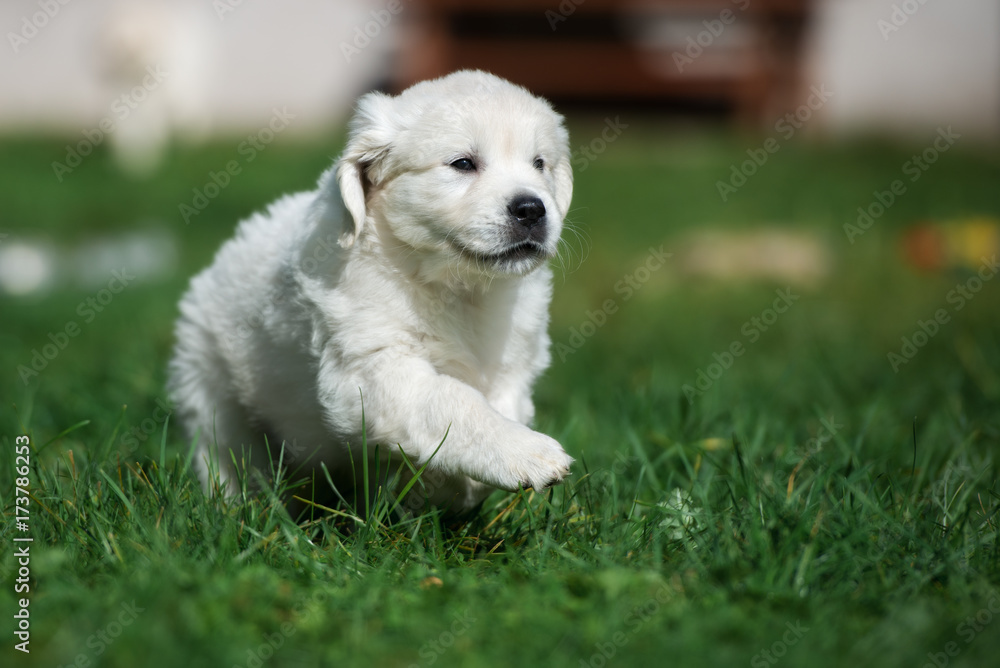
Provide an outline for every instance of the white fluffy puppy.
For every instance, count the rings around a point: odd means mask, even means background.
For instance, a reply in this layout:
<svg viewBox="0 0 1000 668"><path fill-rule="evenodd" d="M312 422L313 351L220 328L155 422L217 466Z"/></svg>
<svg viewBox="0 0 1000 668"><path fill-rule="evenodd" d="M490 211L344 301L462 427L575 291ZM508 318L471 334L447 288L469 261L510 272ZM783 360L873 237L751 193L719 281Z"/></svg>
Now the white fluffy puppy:
<svg viewBox="0 0 1000 668"><path fill-rule="evenodd" d="M360 483L363 415L368 444L378 443L397 462L401 451L418 467L429 462L425 484L414 488L421 499L459 511L477 506L493 489L544 488L564 479L572 461L557 441L526 426L533 419L532 384L550 362L547 326L552 277L546 261L554 255L573 189L567 135L562 119L547 102L502 79L482 72L464 71L417 84L394 97L372 92L359 100L346 149L334 167L323 174L315 191L287 196L242 223L209 268L194 278L180 306L175 355L170 366L170 391L179 417L191 435L200 434L197 458L203 483L208 481L209 461L216 462L223 484L234 479L233 455L267 472L269 453L301 478L324 462L340 492Z"/></svg>

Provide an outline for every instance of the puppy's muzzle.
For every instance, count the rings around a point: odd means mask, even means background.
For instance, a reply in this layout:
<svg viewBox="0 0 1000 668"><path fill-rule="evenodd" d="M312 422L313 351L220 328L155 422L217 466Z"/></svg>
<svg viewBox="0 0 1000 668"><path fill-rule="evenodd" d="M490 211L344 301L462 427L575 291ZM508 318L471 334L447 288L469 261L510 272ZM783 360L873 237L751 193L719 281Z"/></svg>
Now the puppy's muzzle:
<svg viewBox="0 0 1000 668"><path fill-rule="evenodd" d="M535 196L521 195L514 198L508 206L508 211L520 225L530 228L540 223L544 223L546 211L542 200Z"/></svg>
<svg viewBox="0 0 1000 668"><path fill-rule="evenodd" d="M530 241L541 243L545 242L546 232L546 209L541 199L537 196L523 194L514 197L507 206L508 213L515 224L511 226L515 242Z"/></svg>

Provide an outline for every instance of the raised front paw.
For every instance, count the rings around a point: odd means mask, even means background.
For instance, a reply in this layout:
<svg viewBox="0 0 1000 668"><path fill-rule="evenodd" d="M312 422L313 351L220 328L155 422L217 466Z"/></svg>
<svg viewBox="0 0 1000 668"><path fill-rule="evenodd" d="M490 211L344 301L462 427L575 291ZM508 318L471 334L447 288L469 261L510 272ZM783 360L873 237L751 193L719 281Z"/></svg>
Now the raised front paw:
<svg viewBox="0 0 1000 668"><path fill-rule="evenodd" d="M570 474L570 467L573 460L556 440L525 427L516 442L507 444L502 454L502 466L498 467L496 481L490 483L508 491L515 491L519 488L541 490L560 483Z"/></svg>

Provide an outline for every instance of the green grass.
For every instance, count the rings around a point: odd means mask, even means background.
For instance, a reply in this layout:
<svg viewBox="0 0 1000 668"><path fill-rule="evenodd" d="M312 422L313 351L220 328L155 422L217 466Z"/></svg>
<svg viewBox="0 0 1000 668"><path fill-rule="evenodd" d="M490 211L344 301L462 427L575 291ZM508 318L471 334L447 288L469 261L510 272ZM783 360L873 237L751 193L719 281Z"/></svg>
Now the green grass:
<svg viewBox="0 0 1000 668"><path fill-rule="evenodd" d="M335 514L296 524L269 493L234 504L203 494L189 470L189 446L172 422L157 419L177 302L189 276L206 263L237 220L285 191L308 188L339 147L275 143L187 226L176 207L234 154L236 141L174 150L156 178L132 182L101 151L58 185L50 168L65 142L28 140L0 145L0 233L64 244L143 227L167 228L181 239L178 275L126 289L26 386L16 372L91 292L66 288L42 297L0 298L2 496L0 623L4 666L385 666L870 665L874 666L991 665L1000 650L1000 498L996 457L1000 442L1000 283L990 282L896 374L885 357L945 302L965 273L917 274L902 265L897 252L898 233L910 222L1000 214L1000 162L959 144L932 168L853 246L840 227L894 179L917 146L787 144L725 204L714 186L758 139L705 130L669 131L639 120L577 177L572 221L588 242L558 276L551 334L561 344L608 298L619 308L578 350L555 362L536 390L539 429L559 439L577 460L572 481L545 494L496 494L465 524L430 514L400 521L388 513L391 497L367 524ZM673 251L678 234L707 226L746 230L760 225L810 231L825 239L836 261L832 279L814 288L794 288L801 298L702 395L689 402L681 389L742 335L740 326L772 303L778 284L683 277L667 265L625 301L613 285L642 264L651 245ZM31 655L13 651L14 577L14 438L31 435ZM600 133L602 120L579 119L571 129L577 146Z"/></svg>

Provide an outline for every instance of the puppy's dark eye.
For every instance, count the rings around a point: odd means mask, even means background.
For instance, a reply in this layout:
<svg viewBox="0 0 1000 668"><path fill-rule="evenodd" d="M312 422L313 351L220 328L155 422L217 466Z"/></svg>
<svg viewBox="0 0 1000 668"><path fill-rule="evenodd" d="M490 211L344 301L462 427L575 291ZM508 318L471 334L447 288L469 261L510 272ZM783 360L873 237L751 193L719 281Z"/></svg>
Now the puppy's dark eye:
<svg viewBox="0 0 1000 668"><path fill-rule="evenodd" d="M540 171L544 169L545 164L544 160L540 157L539 157L534 160L533 164L534 168Z"/></svg>
<svg viewBox="0 0 1000 668"><path fill-rule="evenodd" d="M476 164L471 159L465 158L460 158L450 163L450 166L460 171L466 172L475 171L476 169Z"/></svg>

